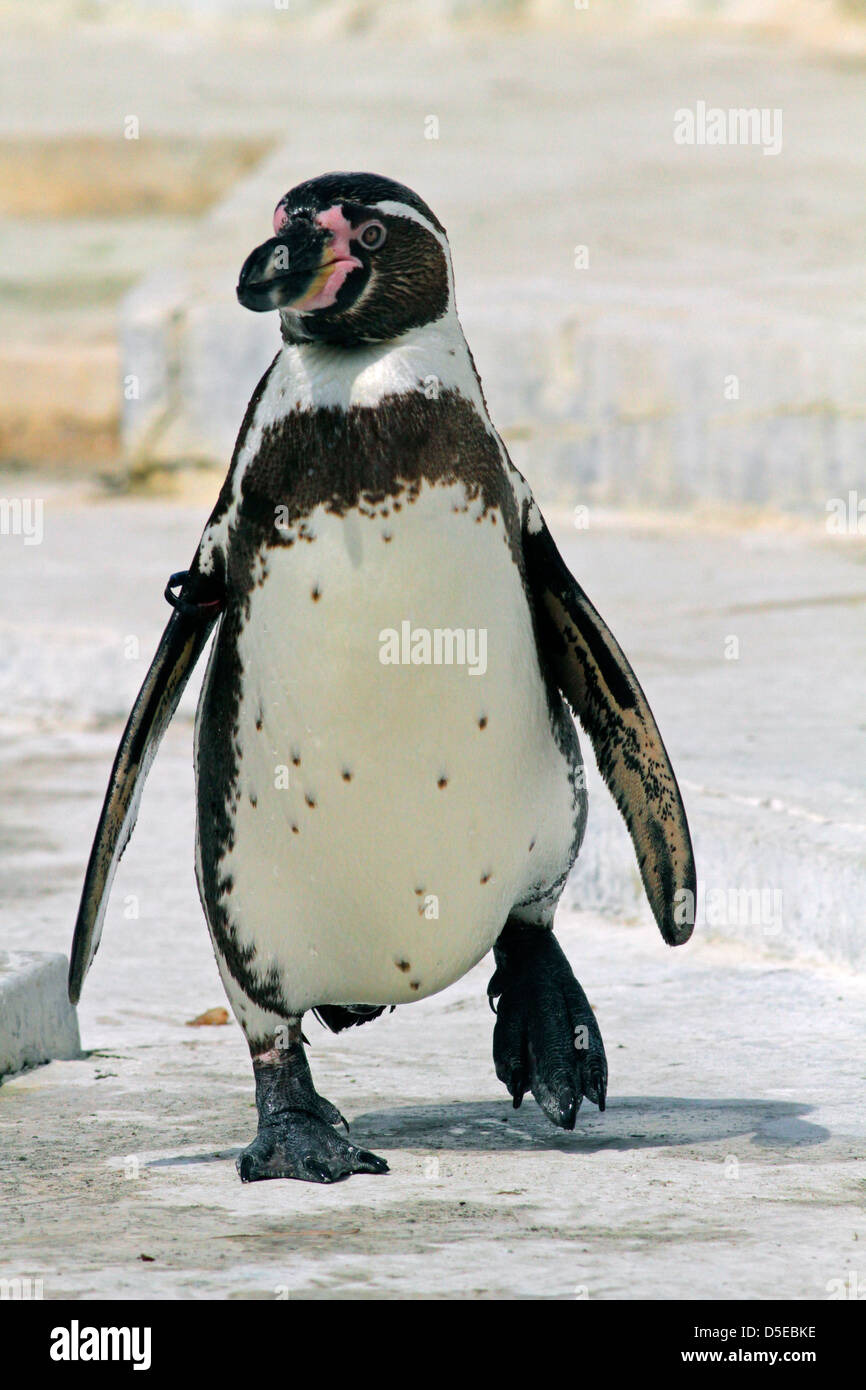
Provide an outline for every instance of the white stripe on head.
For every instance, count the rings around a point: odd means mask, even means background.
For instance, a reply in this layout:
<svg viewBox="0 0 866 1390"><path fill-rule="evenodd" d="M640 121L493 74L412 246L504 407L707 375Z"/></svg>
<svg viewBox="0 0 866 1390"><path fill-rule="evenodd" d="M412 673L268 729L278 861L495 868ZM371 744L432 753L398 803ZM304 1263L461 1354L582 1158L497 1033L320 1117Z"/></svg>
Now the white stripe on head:
<svg viewBox="0 0 866 1390"><path fill-rule="evenodd" d="M374 207L387 215L402 216L414 221L426 229L447 249L447 241L442 231L435 227L433 223L416 209L403 202L391 200L383 200L369 206Z"/></svg>
<svg viewBox="0 0 866 1390"><path fill-rule="evenodd" d="M446 314L456 311L454 277L449 244L446 235L422 214L407 204L398 201L384 200L370 205L386 215L403 217L414 222L422 227L438 242L445 258L448 283L448 300Z"/></svg>

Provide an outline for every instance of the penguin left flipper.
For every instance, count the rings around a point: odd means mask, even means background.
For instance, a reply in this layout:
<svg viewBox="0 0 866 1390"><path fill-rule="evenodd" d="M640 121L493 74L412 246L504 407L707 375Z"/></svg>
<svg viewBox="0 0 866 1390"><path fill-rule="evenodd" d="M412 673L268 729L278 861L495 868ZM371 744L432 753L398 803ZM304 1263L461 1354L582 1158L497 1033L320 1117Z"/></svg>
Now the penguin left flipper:
<svg viewBox="0 0 866 1390"><path fill-rule="evenodd" d="M118 864L135 826L143 785L161 739L175 711L183 691L222 607L223 597L212 582L192 572L181 577L186 581L180 599L169 598L175 607L129 717L114 762L88 864L74 934L70 960L68 988L70 1001L77 1004L86 975L98 948L108 898Z"/></svg>
<svg viewBox="0 0 866 1390"><path fill-rule="evenodd" d="M664 940L674 946L689 939L694 925L696 874L689 827L676 778L651 709L636 676L613 635L566 566L534 501L529 506L522 537L526 575L536 617L540 661L569 703L591 739L601 773L625 821L635 847L645 891Z"/></svg>

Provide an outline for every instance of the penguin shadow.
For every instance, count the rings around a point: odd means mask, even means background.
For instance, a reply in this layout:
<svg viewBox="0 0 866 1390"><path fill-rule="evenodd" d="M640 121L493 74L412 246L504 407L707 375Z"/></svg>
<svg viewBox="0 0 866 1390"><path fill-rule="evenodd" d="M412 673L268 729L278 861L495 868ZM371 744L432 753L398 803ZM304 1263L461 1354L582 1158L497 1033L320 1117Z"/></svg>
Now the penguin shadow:
<svg viewBox="0 0 866 1390"><path fill-rule="evenodd" d="M590 1153L606 1150L633 1150L713 1143L748 1136L756 1147L771 1151L823 1144L830 1138L830 1131L805 1119L814 1107L798 1102L745 1099L698 1099L683 1097L613 1097L603 1115L585 1101L571 1133L554 1127L528 1094L518 1111L508 1102L458 1102L448 1105L422 1105L367 1112L352 1118L352 1139L368 1148L508 1151L527 1150Z"/></svg>
<svg viewBox="0 0 866 1390"><path fill-rule="evenodd" d="M517 1112L508 1101L479 1101L402 1107L361 1113L352 1118L350 1138L357 1145L375 1150L468 1151L554 1151L578 1153L672 1147L719 1142L749 1135L755 1147L772 1152L823 1144L831 1137L830 1131L805 1119L814 1107L798 1102L739 1099L710 1100L681 1097L614 1097L602 1115L585 1101L572 1133L553 1127L528 1094ZM242 1150L240 1146L202 1153L186 1154L151 1160L147 1167L176 1167L234 1160Z"/></svg>

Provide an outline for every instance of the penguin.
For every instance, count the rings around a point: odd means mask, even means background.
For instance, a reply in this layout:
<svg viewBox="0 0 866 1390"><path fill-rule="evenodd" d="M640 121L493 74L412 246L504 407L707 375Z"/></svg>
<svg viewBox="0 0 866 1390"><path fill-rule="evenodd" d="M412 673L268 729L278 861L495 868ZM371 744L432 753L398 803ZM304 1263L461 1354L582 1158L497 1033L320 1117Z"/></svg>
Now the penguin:
<svg viewBox="0 0 866 1390"><path fill-rule="evenodd" d="M368 1023L390 1009L445 990L492 950L493 1063L516 1108L529 1090L550 1121L571 1130L584 1097L604 1110L608 1080L605 1049L593 1011L553 933L554 912L581 845L588 810L576 715L630 833L648 900L665 942L677 946L692 933L695 867L687 819L669 757L639 681L614 637L562 560L537 504L491 422L477 371L457 317L451 256L444 227L420 196L386 176L333 172L301 183L278 201L271 235L242 264L236 295L246 310L278 313L282 344L247 406L229 470L189 569L172 575L165 593L173 611L121 738L86 873L70 959L69 998L76 1003L98 945L114 871L131 834L146 774L193 667L213 636L195 722L196 878L222 982L251 1050L258 1130L236 1161L242 1181L285 1178L324 1183L388 1170L384 1159L348 1141L341 1112L315 1091L301 1021L309 1011L334 1032Z"/></svg>

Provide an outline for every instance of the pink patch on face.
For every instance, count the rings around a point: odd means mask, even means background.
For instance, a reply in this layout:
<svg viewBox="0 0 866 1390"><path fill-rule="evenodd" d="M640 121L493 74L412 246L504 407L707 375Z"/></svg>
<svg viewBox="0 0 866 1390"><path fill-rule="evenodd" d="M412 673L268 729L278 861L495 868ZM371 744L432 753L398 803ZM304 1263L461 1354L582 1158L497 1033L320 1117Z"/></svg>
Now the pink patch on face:
<svg viewBox="0 0 866 1390"><path fill-rule="evenodd" d="M354 259L349 242L353 232L352 226L344 216L339 206L335 206L319 214L315 218L316 224L331 233L332 239L329 248L335 260Z"/></svg>
<svg viewBox="0 0 866 1390"><path fill-rule="evenodd" d="M362 262L351 253L350 240L353 234L353 229L338 205L316 215L315 220L317 225L330 233L332 237L324 251L325 259L307 295L292 306L296 311L311 311L332 306L339 292L351 271L362 266Z"/></svg>
<svg viewBox="0 0 866 1390"><path fill-rule="evenodd" d="M361 263L355 260L331 262L315 280L311 292L302 300L295 303L292 307L299 311L316 310L332 306L349 273Z"/></svg>
<svg viewBox="0 0 866 1390"><path fill-rule="evenodd" d="M273 220L274 233L278 235L283 229L289 221L289 215L284 205L282 203L277 206L274 213Z"/></svg>

